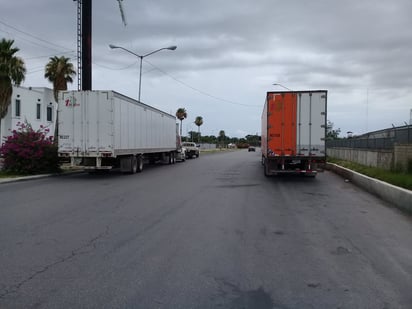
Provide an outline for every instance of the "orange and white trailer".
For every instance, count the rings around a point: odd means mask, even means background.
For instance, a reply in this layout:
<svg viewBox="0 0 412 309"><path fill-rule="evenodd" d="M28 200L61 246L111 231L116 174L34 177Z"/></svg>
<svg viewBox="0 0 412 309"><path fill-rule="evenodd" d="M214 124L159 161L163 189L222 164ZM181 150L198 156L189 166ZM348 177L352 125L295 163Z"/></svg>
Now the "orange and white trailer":
<svg viewBox="0 0 412 309"><path fill-rule="evenodd" d="M262 115L262 163L264 167L264 174L267 176L285 173L292 173L305 175L315 177L319 171L323 171L326 161L326 148L325 146L327 114L327 90L309 90L307 91L291 91L267 92L266 99Z"/></svg>

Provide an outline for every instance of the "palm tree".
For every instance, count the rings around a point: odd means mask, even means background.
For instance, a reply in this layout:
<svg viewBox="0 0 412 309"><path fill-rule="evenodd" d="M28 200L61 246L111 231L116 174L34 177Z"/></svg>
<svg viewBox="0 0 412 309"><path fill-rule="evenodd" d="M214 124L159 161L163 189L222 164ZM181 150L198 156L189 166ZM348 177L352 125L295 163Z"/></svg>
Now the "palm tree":
<svg viewBox="0 0 412 309"><path fill-rule="evenodd" d="M63 56L59 57L56 56L49 58L49 62L46 64L44 77L49 81L53 83L53 90L54 96L56 103L58 100L58 90L67 90L67 83L73 83L73 78L76 73L74 67L69 58Z"/></svg>
<svg viewBox="0 0 412 309"><path fill-rule="evenodd" d="M203 123L203 117L199 116L197 116L194 122L198 127L198 143L200 143L200 127Z"/></svg>
<svg viewBox="0 0 412 309"><path fill-rule="evenodd" d="M178 108L178 109L176 113L176 117L181 121L180 130L180 136L182 136L182 121L187 118L187 113L185 109L186 108Z"/></svg>
<svg viewBox="0 0 412 309"><path fill-rule="evenodd" d="M224 144L224 141L226 137L225 132L224 130L220 130L219 132L219 136L218 138L220 141L220 146L222 149L222 145Z"/></svg>
<svg viewBox="0 0 412 309"><path fill-rule="evenodd" d="M53 83L53 92L55 100L58 104L58 94L59 90L67 90L67 83L73 83L73 77L76 73L74 67L69 58L63 56L59 57L55 56L49 58L49 62L46 64L44 77L49 81ZM58 140L58 110L56 113L55 129L54 136L54 143L56 144Z"/></svg>
<svg viewBox="0 0 412 309"><path fill-rule="evenodd" d="M1 128L1 120L6 116L11 100L13 88L13 84L19 86L25 77L26 70L24 62L20 57L14 56L20 49L12 46L14 44L14 40L7 40L3 38L0 42L0 130ZM0 131L0 145L1 143L1 136L2 136Z"/></svg>

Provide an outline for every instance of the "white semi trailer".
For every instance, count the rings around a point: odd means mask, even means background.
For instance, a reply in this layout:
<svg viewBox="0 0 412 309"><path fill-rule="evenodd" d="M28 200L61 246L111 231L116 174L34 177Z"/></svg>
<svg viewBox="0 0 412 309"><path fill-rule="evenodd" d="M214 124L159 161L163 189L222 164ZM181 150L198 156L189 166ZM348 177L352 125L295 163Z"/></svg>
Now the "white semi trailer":
<svg viewBox="0 0 412 309"><path fill-rule="evenodd" d="M261 146L262 152L262 163L264 166L264 174L268 176L286 173L300 174L315 177L319 171L323 171L326 163L326 148L325 143L327 127L327 90L307 90L305 91L293 91L267 92L262 117L262 133Z"/></svg>
<svg viewBox="0 0 412 309"><path fill-rule="evenodd" d="M113 91L100 91L60 91L59 96L58 121L58 151L59 157L69 159L72 165L80 165L86 170L90 171L110 169L116 167L120 168L122 172L131 173L141 172L145 161L152 163L160 160L172 164L179 160L184 160L185 155L178 132L175 116L120 94Z"/></svg>

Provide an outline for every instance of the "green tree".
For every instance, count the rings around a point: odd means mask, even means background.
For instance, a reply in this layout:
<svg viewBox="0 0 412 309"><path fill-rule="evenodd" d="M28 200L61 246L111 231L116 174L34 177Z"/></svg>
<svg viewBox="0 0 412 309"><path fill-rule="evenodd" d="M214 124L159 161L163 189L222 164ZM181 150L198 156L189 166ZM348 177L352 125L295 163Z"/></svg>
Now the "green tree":
<svg viewBox="0 0 412 309"><path fill-rule="evenodd" d="M1 120L6 116L11 100L13 88L13 84L16 85L20 85L25 78L26 70L24 62L21 58L15 55L19 50L19 48L13 47L14 40L7 40L3 38L0 42L0 129L1 127ZM2 137L2 135L0 131L0 141Z"/></svg>
<svg viewBox="0 0 412 309"><path fill-rule="evenodd" d="M259 146L260 144L260 136L256 134L257 135L246 135L245 138L247 143L253 146Z"/></svg>
<svg viewBox="0 0 412 309"><path fill-rule="evenodd" d="M199 137L198 132L193 131L189 131L188 134L188 141L191 141L192 142L196 140L199 140Z"/></svg>
<svg viewBox="0 0 412 309"><path fill-rule="evenodd" d="M58 102L58 91L63 90L67 90L67 83L73 83L73 78L76 74L74 69L74 65L70 62L70 58L68 58L63 56L59 57L56 56L49 58L49 62L46 64L44 77L53 84L53 90L55 101Z"/></svg>
<svg viewBox="0 0 412 309"><path fill-rule="evenodd" d="M203 123L203 117L199 116L197 116L194 122L196 125L197 127L198 125L198 143L200 143L200 127Z"/></svg>
<svg viewBox="0 0 412 309"><path fill-rule="evenodd" d="M73 78L76 74L74 69L74 65L70 62L70 58L68 58L63 56L59 57L56 56L49 58L49 62L46 64L44 77L53 84L53 92L55 100L58 104L58 92L61 90L67 90L67 83L73 83ZM54 135L54 143L57 144L58 138L58 111L56 114L55 128Z"/></svg>
<svg viewBox="0 0 412 309"><path fill-rule="evenodd" d="M224 130L220 130L219 132L218 139L220 143L220 147L222 148L224 144L226 137L225 132Z"/></svg>
<svg viewBox="0 0 412 309"><path fill-rule="evenodd" d="M186 108L178 108L177 112L176 110L176 114L177 120L178 118L181 122L180 129L180 136L182 136L182 121L187 118L187 113L185 109Z"/></svg>
<svg viewBox="0 0 412 309"><path fill-rule="evenodd" d="M339 135L341 131L341 129L340 128L336 129L332 128L334 127L334 123L329 120L327 122L326 138L330 140L332 140L339 139Z"/></svg>
<svg viewBox="0 0 412 309"><path fill-rule="evenodd" d="M216 136L212 135L207 136L207 135L205 136L201 136L201 141L204 143L212 144L216 144L217 143L217 139Z"/></svg>

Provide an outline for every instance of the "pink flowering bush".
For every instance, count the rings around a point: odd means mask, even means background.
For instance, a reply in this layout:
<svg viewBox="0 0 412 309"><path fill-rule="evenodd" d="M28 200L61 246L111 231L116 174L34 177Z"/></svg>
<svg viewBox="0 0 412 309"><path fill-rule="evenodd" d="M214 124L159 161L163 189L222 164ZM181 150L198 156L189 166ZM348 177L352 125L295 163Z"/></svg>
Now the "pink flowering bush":
<svg viewBox="0 0 412 309"><path fill-rule="evenodd" d="M20 174L34 174L54 172L60 171L57 151L57 147L53 143L53 137L47 137L46 135L49 131L49 129L42 126L36 131L32 128L30 124L26 122L27 123L18 123L18 129L13 131L11 136L8 136L3 144L0 148L0 154L3 158L3 168L6 172L10 172Z"/></svg>

